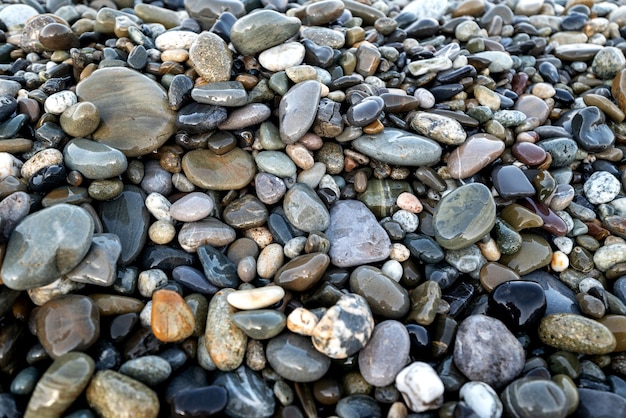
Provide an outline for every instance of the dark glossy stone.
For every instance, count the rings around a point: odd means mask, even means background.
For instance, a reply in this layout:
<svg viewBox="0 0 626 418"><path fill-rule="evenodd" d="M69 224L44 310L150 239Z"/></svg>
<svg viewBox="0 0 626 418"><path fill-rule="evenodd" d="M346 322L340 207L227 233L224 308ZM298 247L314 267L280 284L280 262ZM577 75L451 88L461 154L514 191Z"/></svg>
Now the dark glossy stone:
<svg viewBox="0 0 626 418"><path fill-rule="evenodd" d="M131 333L139 319L138 314L132 312L116 316L111 322L109 329L109 334L112 341L116 343L121 341L127 337Z"/></svg>
<svg viewBox="0 0 626 418"><path fill-rule="evenodd" d="M193 87L193 80L189 77L182 74L177 74L171 81L168 91L168 104L171 110L179 110L190 98L191 91Z"/></svg>
<svg viewBox="0 0 626 418"><path fill-rule="evenodd" d="M18 105L17 101L13 97L6 95L2 95L4 96L0 96L0 122L4 121L10 117L17 109Z"/></svg>
<svg viewBox="0 0 626 418"><path fill-rule="evenodd" d="M144 269L160 269L166 271L170 271L179 266L192 266L196 261L194 255L174 247L163 245L156 245L152 246L146 246L141 256L141 264Z"/></svg>
<svg viewBox="0 0 626 418"><path fill-rule="evenodd" d="M409 233L404 238L403 243L409 250L412 256L426 263L434 264L443 260L445 256L444 250L441 247L435 240L425 235L413 233Z"/></svg>
<svg viewBox="0 0 626 418"><path fill-rule="evenodd" d="M543 289L539 283L523 281L512 281L503 283L496 287L489 296L489 314L501 320L508 326L515 330L526 330L531 329L537 325L540 319L544 316L546 309L546 300Z"/></svg>
<svg viewBox="0 0 626 418"><path fill-rule="evenodd" d="M556 236L565 236L567 233L567 225L564 220L560 217L548 206L531 198L526 198L520 201L521 204L536 214L543 220L543 224L541 228Z"/></svg>
<svg viewBox="0 0 626 418"><path fill-rule="evenodd" d="M584 149L591 152L600 152L612 147L615 141L615 135L608 125L605 124L605 117L603 112L595 106L590 106L582 109L576 113L571 122L572 132L579 145Z"/></svg>
<svg viewBox="0 0 626 418"><path fill-rule="evenodd" d="M578 407L572 416L576 418L592 418L604 416L609 417L626 416L626 400L620 396L610 392L581 388L578 389L579 397L579 403Z"/></svg>
<svg viewBox="0 0 626 418"><path fill-rule="evenodd" d="M535 194L535 189L521 169L513 165L496 167L491 173L494 185L500 196L505 199L516 199L521 197L532 196Z"/></svg>
<svg viewBox="0 0 626 418"><path fill-rule="evenodd" d="M512 383L503 391L502 396L503 405L506 412L512 416L525 417L559 417L564 418L567 414L568 405L566 396L556 383L537 377L525 377L517 380Z"/></svg>
<svg viewBox="0 0 626 418"><path fill-rule="evenodd" d="M385 103L383 99L374 95L373 97L368 97L350 107L347 112L347 119L352 126L365 127L377 119L384 109Z"/></svg>
<svg viewBox="0 0 626 418"><path fill-rule="evenodd" d="M410 302L408 292L400 284L389 277L377 268L370 266L360 266L355 269L351 275L350 280L350 287L353 292L364 297L374 314L387 318L398 319L404 317L408 312L410 308Z"/></svg>
<svg viewBox="0 0 626 418"><path fill-rule="evenodd" d="M198 103L190 103L179 110L176 117L176 127L185 131L191 134L197 134L212 131L216 129L218 125L225 121L228 115L226 108L218 106Z"/></svg>
<svg viewBox="0 0 626 418"><path fill-rule="evenodd" d="M43 167L34 174L29 180L29 189L36 193L48 193L53 189L63 185L66 181L67 171L63 165L50 165L52 166Z"/></svg>
<svg viewBox="0 0 626 418"><path fill-rule="evenodd" d="M442 299L448 303L450 307L447 314L454 318L462 314L469 305L475 293L475 288L470 284L466 282L457 282L455 285L447 289L442 295Z"/></svg>
<svg viewBox="0 0 626 418"><path fill-rule="evenodd" d="M145 193L139 188L132 185L126 185L123 192L114 200L103 202L101 205L100 214L104 232L116 234L120 239L122 246L122 251L119 262L123 265L127 265L136 259L146 243L148 230L150 219L150 215L145 205Z"/></svg>
<svg viewBox="0 0 626 418"><path fill-rule="evenodd" d="M381 218L386 216L390 216L399 209L396 204L397 198L402 192L410 192L410 187L408 183L403 181L389 180L370 179L367 183L366 191L358 195L358 199L366 205L376 216Z"/></svg>
<svg viewBox="0 0 626 418"><path fill-rule="evenodd" d="M209 282L201 271L193 267L184 265L175 267L172 271L172 278L185 287L195 292L203 294L212 295L216 293L219 289L218 287Z"/></svg>
<svg viewBox="0 0 626 418"><path fill-rule="evenodd" d="M224 410L228 401L227 390L220 386L205 386L186 390L178 392L171 400L171 417L206 417L215 416Z"/></svg>
<svg viewBox="0 0 626 418"><path fill-rule="evenodd" d="M350 395L340 400L335 407L335 411L338 416L343 417L377 418L382 416L381 408L375 399L367 395Z"/></svg>
<svg viewBox="0 0 626 418"><path fill-rule="evenodd" d="M334 59L334 53L332 48L328 46L324 45L318 45L309 39L304 39L301 41L305 48L305 55L304 60L307 64L321 67L322 68L326 68L330 67L333 63Z"/></svg>
<svg viewBox="0 0 626 418"><path fill-rule="evenodd" d="M202 387L208 386L208 382L206 374L206 371L198 366L193 365L183 369L181 372L174 375L170 380L165 390L165 400L169 403L171 403L173 398L178 394Z"/></svg>
<svg viewBox="0 0 626 418"><path fill-rule="evenodd" d="M236 288L240 281L237 272L236 266L222 253L213 247L208 245L202 245L197 251L205 276L211 284L220 288Z"/></svg>
<svg viewBox="0 0 626 418"><path fill-rule="evenodd" d="M257 374L244 366L241 366L234 371L220 374L213 382L214 385L224 387L228 394L228 402L224 411L228 416L269 418L274 413L275 403L275 399L272 391L265 381Z"/></svg>
<svg viewBox="0 0 626 418"><path fill-rule="evenodd" d="M409 335L410 345L410 356L414 359L420 359L427 354L430 347L430 336L428 330L423 326L416 324L407 324L406 327Z"/></svg>
<svg viewBox="0 0 626 418"><path fill-rule="evenodd" d="M26 329L24 325L16 321L6 318L3 322L0 328L0 371L8 375L11 375L17 372L22 355L21 351L23 343L24 337L26 337Z"/></svg>

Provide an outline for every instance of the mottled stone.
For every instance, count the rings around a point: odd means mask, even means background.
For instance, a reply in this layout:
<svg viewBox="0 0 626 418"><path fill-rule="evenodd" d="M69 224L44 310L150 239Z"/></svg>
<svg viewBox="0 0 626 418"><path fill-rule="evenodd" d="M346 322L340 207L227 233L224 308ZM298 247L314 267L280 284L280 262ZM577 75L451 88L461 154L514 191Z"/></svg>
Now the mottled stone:
<svg viewBox="0 0 626 418"><path fill-rule="evenodd" d="M160 406L156 393L141 382L114 371L110 370L104 370L96 373L87 388L86 395L89 406L97 412L99 416L106 418L111 418L115 417L124 418L157 418Z"/></svg>
<svg viewBox="0 0 626 418"><path fill-rule="evenodd" d="M189 48L189 58L193 66L201 77L208 83L227 81L230 79L230 73L232 65L232 55L223 39L213 33L205 31L197 36Z"/></svg>
<svg viewBox="0 0 626 418"><path fill-rule="evenodd" d="M459 145L466 141L467 135L465 131L459 122L451 118L434 113L422 112L418 112L411 121L411 127L417 132L440 143L448 145Z"/></svg>
<svg viewBox="0 0 626 418"><path fill-rule="evenodd" d="M255 168L254 161L248 153L239 148L234 148L233 150L221 155L216 154L210 150L202 149L191 151L185 154L182 160L182 168L187 178L195 185L204 189L213 190L223 190L240 189L248 185L254 177L255 173Z"/></svg>
<svg viewBox="0 0 626 418"><path fill-rule="evenodd" d="M210 302L206 323L205 338L206 349L215 365L220 370L225 371L229 371L237 369L243 361L246 346L247 338L246 334L231 320L231 315L237 311L227 301L228 294L234 291L233 289L223 289L214 295Z"/></svg>
<svg viewBox="0 0 626 418"><path fill-rule="evenodd" d="M152 331L157 339L164 342L179 342L190 336L193 332L195 325L193 313L182 297L176 291L164 289L160 289L152 293L151 326Z"/></svg>
<svg viewBox="0 0 626 418"><path fill-rule="evenodd" d="M538 331L541 341L545 344L561 350L584 354L593 354L600 355L610 353L616 348L616 341L615 337L607 327L594 320L579 315L567 314L554 314L543 318L540 323Z"/></svg>
<svg viewBox="0 0 626 418"><path fill-rule="evenodd" d="M155 386L165 381L170 375L173 370L168 361L158 356L150 355L131 359L120 366L119 372L150 386Z"/></svg>
<svg viewBox="0 0 626 418"><path fill-rule="evenodd" d="M258 375L245 366L241 366L234 371L220 374L212 384L224 387L228 393L228 402L224 411L226 415L233 417L252 418L256 417L261 418L269 418L274 414L275 406L275 398L271 389L265 381Z"/></svg>
<svg viewBox="0 0 626 418"><path fill-rule="evenodd" d="M325 205L311 187L303 183L296 183L292 188L288 190L284 197L283 203L283 207L286 217L293 226L305 232L318 231L324 231L330 226L330 215Z"/></svg>

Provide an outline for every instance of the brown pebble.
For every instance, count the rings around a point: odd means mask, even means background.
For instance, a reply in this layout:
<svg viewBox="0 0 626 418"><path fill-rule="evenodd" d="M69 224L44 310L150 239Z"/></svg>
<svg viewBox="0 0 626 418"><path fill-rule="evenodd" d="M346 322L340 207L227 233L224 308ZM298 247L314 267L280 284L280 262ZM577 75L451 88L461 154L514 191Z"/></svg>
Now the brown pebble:
<svg viewBox="0 0 626 418"><path fill-rule="evenodd" d="M182 297L175 291L165 289L161 289L155 291L152 295L151 329L157 339L164 342L176 342L181 341L189 337L193 333L195 324L193 313Z"/></svg>

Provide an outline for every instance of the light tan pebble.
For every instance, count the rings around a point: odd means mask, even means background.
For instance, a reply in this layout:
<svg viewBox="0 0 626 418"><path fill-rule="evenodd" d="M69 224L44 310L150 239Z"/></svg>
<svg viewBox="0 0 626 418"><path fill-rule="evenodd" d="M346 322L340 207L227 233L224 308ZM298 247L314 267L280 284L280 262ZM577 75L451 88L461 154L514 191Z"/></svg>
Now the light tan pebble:
<svg viewBox="0 0 626 418"><path fill-rule="evenodd" d="M340 90L336 90L336 91L329 92L329 93L326 97L331 100L335 102L341 103L345 101L346 97L345 93L344 92Z"/></svg>
<svg viewBox="0 0 626 418"><path fill-rule="evenodd" d="M166 284L168 280L168 278L165 272L159 269L151 269L140 272L138 279L138 289L140 294L145 297L148 298L152 297L153 292L158 288Z"/></svg>
<svg viewBox="0 0 626 418"><path fill-rule="evenodd" d="M501 253L494 239L492 238L485 242L478 242L477 245L480 250L482 255L489 261L494 262L499 260L501 256Z"/></svg>
<svg viewBox="0 0 626 418"><path fill-rule="evenodd" d="M270 285L262 287L249 289L237 290L227 295L227 302L232 306L241 310L250 310L266 308L282 300L285 295L285 291L282 287L274 285Z"/></svg>
<svg viewBox="0 0 626 418"><path fill-rule="evenodd" d="M609 235L604 241L604 245L618 244L622 244L626 243L626 239L625 241L623 238L613 235Z"/></svg>
<svg viewBox="0 0 626 418"><path fill-rule="evenodd" d="M495 92L484 86L478 85L474 87L473 93L475 97L481 105L486 106L492 110L492 111L496 111L500 109L501 100L499 95Z"/></svg>
<svg viewBox="0 0 626 418"><path fill-rule="evenodd" d="M139 316L140 324L143 327L149 328L151 326L152 308L152 300L149 300L145 305L141 311Z"/></svg>
<svg viewBox="0 0 626 418"><path fill-rule="evenodd" d="M396 260L387 260L383 265L381 269L383 273L398 283L402 277L403 272L403 268L400 262Z"/></svg>
<svg viewBox="0 0 626 418"><path fill-rule="evenodd" d="M266 367L267 362L266 358L263 344L260 340L248 339L245 356L246 365L251 369L258 372L262 370Z"/></svg>
<svg viewBox="0 0 626 418"><path fill-rule="evenodd" d="M62 277L47 285L27 290L28 295L33 303L38 306L40 306L51 300L60 296L72 293L85 287L84 283L75 282L66 278Z"/></svg>
<svg viewBox="0 0 626 418"><path fill-rule="evenodd" d="M279 380L275 382L273 389L274 394L279 401L283 406L287 406L292 404L294 399L294 392L286 381L282 380Z"/></svg>
<svg viewBox="0 0 626 418"><path fill-rule="evenodd" d="M196 33L188 31L169 31L161 34L155 39L155 43L157 48L162 51L178 49L183 49L188 50L192 44L198 36Z"/></svg>
<svg viewBox="0 0 626 418"><path fill-rule="evenodd" d="M175 238L176 234L176 230L173 224L165 220L158 220L152 224L149 228L148 234L151 241L159 245L163 245L171 242Z"/></svg>
<svg viewBox="0 0 626 418"><path fill-rule="evenodd" d="M168 199L161 194L156 192L152 192L146 197L145 202L146 207L153 217L159 220L163 220L172 223L173 219L170 214L170 210L171 204Z"/></svg>
<svg viewBox="0 0 626 418"><path fill-rule="evenodd" d="M561 251L554 251L553 253L552 260L550 265L552 270L556 272L562 272L566 270L569 266L569 259L567 255Z"/></svg>
<svg viewBox="0 0 626 418"><path fill-rule="evenodd" d="M317 72L313 66L307 65L295 65L284 70L287 76L293 83L297 83L308 80L317 80Z"/></svg>
<svg viewBox="0 0 626 418"><path fill-rule="evenodd" d="M283 248L280 244L272 243L263 248L258 257L256 266L257 270L257 273L261 278L268 279L272 278L278 270L283 264L284 260L284 255Z"/></svg>
<svg viewBox="0 0 626 418"><path fill-rule="evenodd" d="M313 334L314 329L319 321L318 317L314 313L309 310L304 308L298 307L289 314L287 318L287 327L290 331L301 335L310 336Z"/></svg>
<svg viewBox="0 0 626 418"><path fill-rule="evenodd" d="M298 144L299 143L305 146L308 150L312 151L319 150L323 145L323 139L318 135L314 133L308 133L298 140Z"/></svg>
<svg viewBox="0 0 626 418"><path fill-rule="evenodd" d="M165 51L161 55L161 61L166 62L168 61L173 62L182 63L186 62L189 58L189 54L187 50L183 49L174 49Z"/></svg>
<svg viewBox="0 0 626 418"><path fill-rule="evenodd" d="M259 248L263 249L264 248L273 242L273 238L272 234L267 227L257 227L255 228L251 228L244 231L244 236L251 239L255 241L259 247Z"/></svg>
<svg viewBox="0 0 626 418"><path fill-rule="evenodd" d="M402 192L398 197L396 203L399 208L416 214L422 212L423 206L419 199L414 194L407 192Z"/></svg>
<svg viewBox="0 0 626 418"><path fill-rule="evenodd" d="M400 402L394 402L391 406L388 412L387 417L388 418L406 418L408 415L408 410L404 403Z"/></svg>
<svg viewBox="0 0 626 418"><path fill-rule="evenodd" d="M48 148L39 152L26 161L21 168L21 175L25 180L29 180L40 169L54 165L62 165L63 161L63 157L62 152L54 148Z"/></svg>
<svg viewBox="0 0 626 418"><path fill-rule="evenodd" d="M329 87L324 84L321 84L320 98L321 97L326 97L329 95L330 91Z"/></svg>
<svg viewBox="0 0 626 418"><path fill-rule="evenodd" d="M9 176L14 176L16 177L20 175L20 172L23 165L22 161L21 161L11 154L6 152L0 152L0 180L2 180Z"/></svg>
<svg viewBox="0 0 626 418"><path fill-rule="evenodd" d="M542 99L552 98L556 93L554 87L550 84L541 82L534 85L532 89L532 94Z"/></svg>
<svg viewBox="0 0 626 418"><path fill-rule="evenodd" d="M306 247L307 239L306 237L301 236L299 237L295 237L288 241L285 245L283 251L285 256L291 259L301 255L305 247Z"/></svg>
<svg viewBox="0 0 626 418"><path fill-rule="evenodd" d="M303 144L299 143L296 143L287 145L285 150L287 154L296 165L297 166L302 169L305 170L312 168L315 162L312 154Z"/></svg>
<svg viewBox="0 0 626 418"><path fill-rule="evenodd" d="M237 265L237 273L239 277L243 282L247 283L253 280L256 276L256 261L254 257L250 256L246 256L241 259Z"/></svg>
<svg viewBox="0 0 626 418"><path fill-rule="evenodd" d="M391 252L389 258L393 260L398 260L396 261L402 262L406 261L410 256L410 252L408 248L404 245L399 243L393 243Z"/></svg>

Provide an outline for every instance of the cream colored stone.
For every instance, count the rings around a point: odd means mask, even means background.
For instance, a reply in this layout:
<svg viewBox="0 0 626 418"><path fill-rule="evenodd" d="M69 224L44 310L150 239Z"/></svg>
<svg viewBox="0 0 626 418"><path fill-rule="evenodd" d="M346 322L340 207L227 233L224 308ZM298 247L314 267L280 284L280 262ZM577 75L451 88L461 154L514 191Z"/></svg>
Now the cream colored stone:
<svg viewBox="0 0 626 418"><path fill-rule="evenodd" d="M298 307L289 314L287 318L287 327L290 331L301 335L310 336L313 334L313 331L319 320L316 315L307 309Z"/></svg>
<svg viewBox="0 0 626 418"><path fill-rule="evenodd" d="M285 293L284 289L281 286L269 285L264 287L251 289L237 290L227 295L227 302L232 306L238 309L245 310L250 310L266 308L278 302L284 297Z"/></svg>

